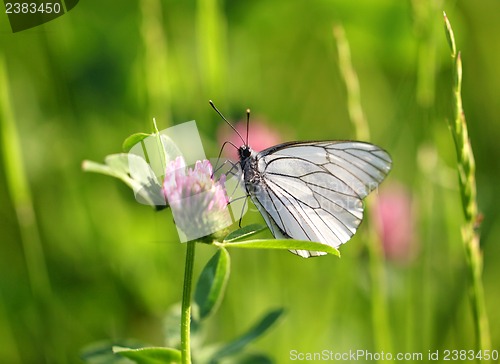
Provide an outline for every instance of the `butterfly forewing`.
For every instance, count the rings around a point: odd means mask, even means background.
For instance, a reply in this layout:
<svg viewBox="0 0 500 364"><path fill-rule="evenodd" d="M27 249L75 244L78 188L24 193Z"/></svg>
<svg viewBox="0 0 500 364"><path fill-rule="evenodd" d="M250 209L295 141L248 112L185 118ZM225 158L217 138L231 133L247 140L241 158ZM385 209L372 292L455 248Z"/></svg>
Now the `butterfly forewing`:
<svg viewBox="0 0 500 364"><path fill-rule="evenodd" d="M392 161L387 152L369 143L348 141L342 142L294 142L282 144L252 155L241 162L247 191L262 214L273 235L278 238L290 238L320 242L336 248L350 239L361 222L363 215L362 199L382 181L390 170ZM321 255L325 253L300 250L291 251L303 257Z"/></svg>

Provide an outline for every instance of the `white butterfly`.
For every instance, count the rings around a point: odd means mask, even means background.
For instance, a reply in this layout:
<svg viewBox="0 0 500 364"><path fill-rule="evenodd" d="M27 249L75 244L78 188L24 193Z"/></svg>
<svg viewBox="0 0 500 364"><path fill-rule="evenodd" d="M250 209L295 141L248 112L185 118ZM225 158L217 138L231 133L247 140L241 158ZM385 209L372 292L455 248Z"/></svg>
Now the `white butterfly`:
<svg viewBox="0 0 500 364"><path fill-rule="evenodd" d="M356 231L363 218L363 206L362 199L382 182L391 169L392 160L386 151L369 143L353 141L310 141L306 142L290 142L277 145L258 152L253 151L246 142L238 150L245 188L254 203L261 213L275 238L289 238L319 242L336 248L349 240ZM327 253L305 250L290 251L302 257L319 256ZM225 119L210 101L213 108Z"/></svg>

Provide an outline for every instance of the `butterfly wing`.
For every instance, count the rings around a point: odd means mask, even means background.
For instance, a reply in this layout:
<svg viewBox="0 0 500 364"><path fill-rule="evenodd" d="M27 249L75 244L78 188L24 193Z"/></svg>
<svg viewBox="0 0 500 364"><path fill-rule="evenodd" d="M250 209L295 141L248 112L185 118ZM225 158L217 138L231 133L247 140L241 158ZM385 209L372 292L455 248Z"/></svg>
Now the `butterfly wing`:
<svg viewBox="0 0 500 364"><path fill-rule="evenodd" d="M388 153L378 147L368 143L349 141L295 142L282 144L265 150L256 155L254 167L261 177L249 192L252 199L262 214L273 235L278 238L284 237L319 242L336 248L350 239L361 222L363 215L362 199L380 184L390 170L392 162ZM304 257L321 255L325 253L302 250L291 251Z"/></svg>

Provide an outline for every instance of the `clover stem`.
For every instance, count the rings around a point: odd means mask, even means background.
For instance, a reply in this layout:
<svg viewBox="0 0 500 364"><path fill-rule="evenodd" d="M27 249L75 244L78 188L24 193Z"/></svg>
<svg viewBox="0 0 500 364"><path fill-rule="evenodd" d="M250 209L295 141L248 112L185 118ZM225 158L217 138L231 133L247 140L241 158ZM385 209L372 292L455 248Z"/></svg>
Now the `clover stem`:
<svg viewBox="0 0 500 364"><path fill-rule="evenodd" d="M190 335L191 311L191 292L192 282L195 251L195 246L196 242L192 241L187 242L184 281L182 301L181 324L181 346L182 364L191 364Z"/></svg>

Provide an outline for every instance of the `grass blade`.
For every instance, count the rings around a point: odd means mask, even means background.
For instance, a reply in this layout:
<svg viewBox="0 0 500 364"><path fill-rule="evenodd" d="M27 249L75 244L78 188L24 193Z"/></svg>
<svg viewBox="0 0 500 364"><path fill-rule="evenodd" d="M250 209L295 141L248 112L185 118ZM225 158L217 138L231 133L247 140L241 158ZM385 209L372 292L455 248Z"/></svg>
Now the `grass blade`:
<svg viewBox="0 0 500 364"><path fill-rule="evenodd" d="M463 108L461 95L462 69L461 54L457 51L456 44L452 28L446 14L444 14L445 30L454 63L454 83L453 87L454 105L453 120L449 123L456 149L459 184L465 221L462 227L462 236L470 281L472 286L469 291L477 340L477 349L484 350L491 350L491 343L488 318L486 312L482 279L483 258L480 246L480 240L477 227L480 217L478 212L475 173L475 161L468 133L467 125Z"/></svg>

